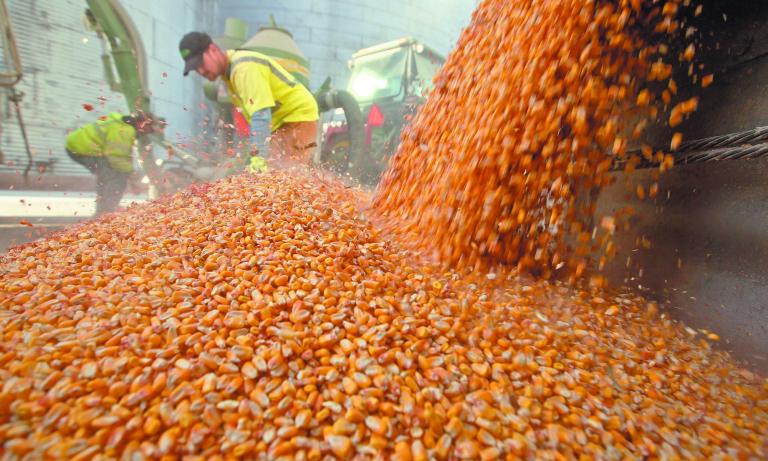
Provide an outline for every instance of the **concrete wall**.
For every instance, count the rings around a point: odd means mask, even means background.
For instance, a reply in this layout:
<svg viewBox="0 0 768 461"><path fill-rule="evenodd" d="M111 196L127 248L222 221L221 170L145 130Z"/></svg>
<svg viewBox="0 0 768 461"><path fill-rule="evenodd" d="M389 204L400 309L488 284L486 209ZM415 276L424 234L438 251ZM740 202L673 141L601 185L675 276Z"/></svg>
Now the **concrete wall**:
<svg viewBox="0 0 768 461"><path fill-rule="evenodd" d="M347 63L353 52L361 48L410 35L424 42L442 54L446 54L451 50L463 27L468 24L473 10L477 2L473 0L319 0L222 0L220 11L220 21L213 34L223 33L224 18L236 17L249 22L249 37L261 26L269 24L269 15L273 14L278 25L289 30L300 48L307 56L311 64L311 89L316 89L327 76L331 76L335 87L344 89L348 78Z"/></svg>
<svg viewBox="0 0 768 461"><path fill-rule="evenodd" d="M54 173L58 175L88 175L87 171L70 160L63 151L66 132L112 110L127 111L122 94L111 92L104 80L100 58L101 46L97 36L83 26L84 0L8 0L11 19L22 61L25 76L16 88L25 93L22 108L32 148L37 159L55 159ZM219 0L131 0L122 2L141 34L147 55L149 88L153 95L153 108L156 113L166 117L169 123L167 137L171 140L184 139L199 132L200 120L208 113L197 106L204 101L201 80L182 77L182 63L177 50L178 40L186 30L214 27ZM0 144L4 159L0 168L0 175L5 183L26 166L26 155L17 120L6 90L0 90L0 121L2 125ZM91 112L83 110L82 103L92 104L96 109ZM37 181L35 177L29 187L34 188Z"/></svg>

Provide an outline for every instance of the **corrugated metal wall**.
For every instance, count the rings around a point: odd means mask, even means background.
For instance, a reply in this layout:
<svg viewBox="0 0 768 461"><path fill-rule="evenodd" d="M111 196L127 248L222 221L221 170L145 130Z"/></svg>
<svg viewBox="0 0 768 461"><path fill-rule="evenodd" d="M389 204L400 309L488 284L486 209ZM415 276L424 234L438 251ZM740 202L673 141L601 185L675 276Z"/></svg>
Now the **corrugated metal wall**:
<svg viewBox="0 0 768 461"><path fill-rule="evenodd" d="M100 56L102 52L100 40L82 24L86 4L84 0L7 0L10 14L23 65L24 77L16 88L24 93L22 111L35 158L40 160L55 159L54 174L85 175L87 171L70 160L63 151L64 139L68 131L112 110L127 111L123 95L111 92L104 80ZM203 110L189 110L204 100L200 83L181 77L182 62L177 53L177 42L185 30L209 27L214 24L219 0L139 0L122 2L140 32L147 53L150 91L154 94L153 109L169 121L168 138L174 141L192 135L203 117L208 114ZM18 122L6 90L0 90L0 146L4 159L0 173L21 172L27 160ZM89 112L82 108L84 103L95 105L95 111Z"/></svg>
<svg viewBox="0 0 768 461"><path fill-rule="evenodd" d="M63 139L67 129L94 117L82 108L83 103L95 103L100 95L106 98L105 106L97 110L124 110L125 105L124 98L110 92L103 80L99 58L101 51L98 42L93 34L85 30L82 20L85 2L80 0L12 0L8 3L12 25L22 61L24 76L16 88L25 94L22 101L22 113L35 158L42 160L56 158L55 170L64 174L87 173L82 168L64 160L63 151ZM8 91L3 91L0 95L0 114L2 126L1 148L5 158L5 168L18 172L26 162L26 154L14 108L8 99Z"/></svg>

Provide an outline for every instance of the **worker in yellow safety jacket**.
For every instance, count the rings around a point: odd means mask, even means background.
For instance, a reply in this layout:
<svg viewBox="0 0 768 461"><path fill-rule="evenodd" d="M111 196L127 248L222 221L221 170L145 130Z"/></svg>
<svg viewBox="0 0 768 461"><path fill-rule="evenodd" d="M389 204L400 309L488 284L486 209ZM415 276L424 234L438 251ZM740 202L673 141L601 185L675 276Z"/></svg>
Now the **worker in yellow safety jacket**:
<svg viewBox="0 0 768 461"><path fill-rule="evenodd" d="M132 151L136 136L162 131L162 123L153 120L150 114L123 115L114 111L94 122L72 131L66 138L66 150L70 158L82 165L95 175L97 184L96 214L98 215L116 210L134 170L133 164Z"/></svg>
<svg viewBox="0 0 768 461"><path fill-rule="evenodd" d="M190 32L181 39L179 46L181 55L185 61L184 76L194 70L211 82L220 77L225 82L234 103L244 114L250 126L250 136L254 152L264 158L270 157L270 165L274 159L279 161L285 159L295 162L309 164L312 149L316 146L317 124L319 117L318 106L312 94L275 60L263 54L247 50L236 50L224 51L216 45L208 34L200 32Z"/></svg>

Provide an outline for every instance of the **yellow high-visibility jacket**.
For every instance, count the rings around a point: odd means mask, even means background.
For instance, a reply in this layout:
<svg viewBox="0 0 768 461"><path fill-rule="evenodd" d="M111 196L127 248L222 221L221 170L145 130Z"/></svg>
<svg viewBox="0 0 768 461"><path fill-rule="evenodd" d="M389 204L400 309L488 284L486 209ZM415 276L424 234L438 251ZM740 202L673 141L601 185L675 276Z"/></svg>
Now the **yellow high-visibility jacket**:
<svg viewBox="0 0 768 461"><path fill-rule="evenodd" d="M241 109L250 125L253 113L266 108L272 108L272 132L287 122L296 122L317 121L319 117L318 107L313 95L276 61L261 53L243 50L227 51L229 63L227 71L223 77L235 105Z"/></svg>
<svg viewBox="0 0 768 461"><path fill-rule="evenodd" d="M136 129L122 120L123 114L114 112L107 115L104 120L98 120L73 131L66 138L66 149L75 154L89 156L104 156L111 167L118 171L128 173L133 172L132 151L133 145L136 139Z"/></svg>

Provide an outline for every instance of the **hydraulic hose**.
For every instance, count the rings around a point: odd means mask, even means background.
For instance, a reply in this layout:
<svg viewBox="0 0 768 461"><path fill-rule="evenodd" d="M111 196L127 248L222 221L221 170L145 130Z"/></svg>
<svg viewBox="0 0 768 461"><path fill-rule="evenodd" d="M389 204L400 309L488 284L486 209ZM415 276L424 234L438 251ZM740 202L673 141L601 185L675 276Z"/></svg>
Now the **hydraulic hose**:
<svg viewBox="0 0 768 461"><path fill-rule="evenodd" d="M328 89L330 90L322 90L314 95L317 101L320 112L325 112L337 108L343 108L347 123L350 147L349 155L350 173L353 177L360 178L364 172L367 165L367 158L365 148L365 137L363 116L358 103L354 96L350 93L344 90Z"/></svg>

